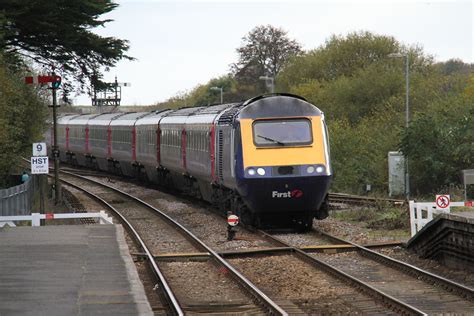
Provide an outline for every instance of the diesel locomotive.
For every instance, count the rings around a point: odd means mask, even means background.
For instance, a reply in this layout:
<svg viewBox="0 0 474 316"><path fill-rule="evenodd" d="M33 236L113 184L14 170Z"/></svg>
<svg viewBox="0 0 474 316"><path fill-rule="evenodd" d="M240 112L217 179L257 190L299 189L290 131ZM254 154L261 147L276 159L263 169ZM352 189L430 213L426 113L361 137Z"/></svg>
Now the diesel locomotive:
<svg viewBox="0 0 474 316"><path fill-rule="evenodd" d="M302 231L312 227L313 218L322 219L327 216L327 194L332 176L327 129L323 113L315 106L298 96L287 94L267 94L243 102L140 113L114 113L79 115L67 115L58 119L58 144L62 161L134 177L143 177L162 186L171 187L207 201L225 211L238 215L243 222L259 227L271 225L298 227Z"/></svg>

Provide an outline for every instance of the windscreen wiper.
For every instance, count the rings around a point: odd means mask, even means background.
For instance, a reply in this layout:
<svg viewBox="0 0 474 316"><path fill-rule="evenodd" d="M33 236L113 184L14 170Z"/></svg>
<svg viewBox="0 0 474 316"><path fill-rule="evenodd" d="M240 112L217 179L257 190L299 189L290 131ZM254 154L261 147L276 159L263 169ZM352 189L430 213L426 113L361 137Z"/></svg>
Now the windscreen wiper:
<svg viewBox="0 0 474 316"><path fill-rule="evenodd" d="M286 145L282 142L269 137L264 136L260 135L258 135L256 136L264 139L278 144L283 146Z"/></svg>

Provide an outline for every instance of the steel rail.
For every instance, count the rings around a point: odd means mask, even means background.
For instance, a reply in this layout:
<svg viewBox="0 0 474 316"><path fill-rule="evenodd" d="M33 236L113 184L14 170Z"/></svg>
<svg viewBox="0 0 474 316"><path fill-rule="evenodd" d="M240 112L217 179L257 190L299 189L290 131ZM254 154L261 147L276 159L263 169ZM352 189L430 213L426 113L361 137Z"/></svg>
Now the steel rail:
<svg viewBox="0 0 474 316"><path fill-rule="evenodd" d="M266 308L270 314L279 315L288 315L288 313L279 306L265 294L239 272L217 253L199 239L181 224L175 221L169 216L150 204L142 200L123 191L103 183L66 171L60 171L71 176L79 178L108 188L129 198L134 200L152 210L158 215L180 231L183 235L183 236L191 238L194 242L206 251L209 252L214 259L228 270L236 281L252 295L256 301L257 305L260 305Z"/></svg>
<svg viewBox="0 0 474 316"><path fill-rule="evenodd" d="M120 219L123 224L125 224L126 228L131 234L135 240L140 246L145 253L149 263L151 265L153 272L161 285L164 291L165 296L168 303L171 308L173 315L184 315L182 308L179 303L169 285L166 279L160 270L155 261L151 252L146 245L132 225L123 215L110 204L106 201L100 197L89 191L71 182L64 179L59 179L63 182L70 186L82 191L88 195L99 201L115 213Z"/></svg>
<svg viewBox="0 0 474 316"><path fill-rule="evenodd" d="M285 242L280 239L269 234L261 230L254 230L269 240L280 244L281 246L293 248L293 251L304 261L310 264L315 265L332 275L338 278L355 285L356 287L361 288L364 292L370 296L377 298L390 307L394 307L396 308L395 312L412 315L428 315L428 314L419 309L400 300L366 283L358 279L335 267L309 255L309 254L304 251ZM328 234L327 238L334 237L329 235ZM334 236L335 241L339 239Z"/></svg>
<svg viewBox="0 0 474 316"><path fill-rule="evenodd" d="M331 203L332 200L339 201L350 202L363 203L367 203L388 202L394 204L402 205L407 201L403 200L397 199L384 198L380 198L365 196L352 195L348 194L340 193L329 193L329 202Z"/></svg>
<svg viewBox="0 0 474 316"><path fill-rule="evenodd" d="M374 260L395 268L400 271L415 277L421 277L432 284L440 284L445 288L471 300L474 300L474 289L424 270L412 265L377 252L347 240L332 236L324 232L316 230L321 234L335 238L342 242L350 244L357 248L362 254Z"/></svg>

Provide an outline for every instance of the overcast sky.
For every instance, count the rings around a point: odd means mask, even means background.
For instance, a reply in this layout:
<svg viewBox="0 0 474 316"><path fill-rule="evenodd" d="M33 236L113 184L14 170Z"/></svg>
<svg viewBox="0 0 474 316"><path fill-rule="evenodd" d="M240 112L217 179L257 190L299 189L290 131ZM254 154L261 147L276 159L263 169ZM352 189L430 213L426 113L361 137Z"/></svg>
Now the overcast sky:
<svg viewBox="0 0 474 316"><path fill-rule="evenodd" d="M356 31L369 31L377 34L393 36L404 44L422 46L426 54L434 55L436 62L456 58L473 63L473 4L470 0L457 1L453 0L437 1L402 0L394 1L340 1L336 0L290 1L247 1L243 0L225 1L177 1L151 0L145 1L117 0L119 7L104 17L115 20L95 32L103 36L112 36L129 40L130 44L129 54L138 60L132 62L123 61L104 75L106 80L112 82L117 75L119 82L131 82L131 87L122 87L122 105L148 105L168 99L179 92L188 91L197 85L206 83L209 79L227 74L230 64L237 61L236 48L242 44L242 38L256 26L270 24L284 29L290 38L295 39L307 50L319 47L333 34L343 35ZM90 99L85 95L75 98L75 104L90 105Z"/></svg>

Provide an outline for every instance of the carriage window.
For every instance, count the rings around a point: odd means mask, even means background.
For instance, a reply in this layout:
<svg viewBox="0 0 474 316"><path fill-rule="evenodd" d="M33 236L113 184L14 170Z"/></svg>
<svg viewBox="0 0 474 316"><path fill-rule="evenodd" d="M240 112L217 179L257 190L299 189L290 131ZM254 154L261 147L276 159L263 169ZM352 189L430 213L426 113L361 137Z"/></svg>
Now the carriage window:
<svg viewBox="0 0 474 316"><path fill-rule="evenodd" d="M273 120L256 120L253 124L253 137L255 145L261 147L272 146L270 147L279 146L290 146L307 145L312 143L311 122L307 119L277 119Z"/></svg>

